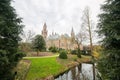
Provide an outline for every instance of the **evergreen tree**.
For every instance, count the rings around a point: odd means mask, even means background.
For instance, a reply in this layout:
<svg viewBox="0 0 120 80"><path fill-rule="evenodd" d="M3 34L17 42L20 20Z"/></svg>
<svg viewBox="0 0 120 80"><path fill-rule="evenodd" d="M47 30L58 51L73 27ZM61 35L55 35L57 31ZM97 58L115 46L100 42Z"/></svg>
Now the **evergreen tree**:
<svg viewBox="0 0 120 80"><path fill-rule="evenodd" d="M102 56L99 62L98 63L98 68L102 75L103 80L120 80L120 0L106 0L106 2L102 5L101 9L103 10L102 14L99 15L100 18L98 26L99 30L100 31L98 31L100 35L104 36L103 40L102 41L104 49L102 53Z"/></svg>
<svg viewBox="0 0 120 80"><path fill-rule="evenodd" d="M0 0L0 80L13 80L14 77L16 72L13 71L13 69L16 65L17 63L21 58L22 57L22 53L18 52L18 42L20 39L19 34L21 33L22 29L22 25L19 23L21 23L21 19L17 17L17 15L14 8L11 5L11 0Z"/></svg>
<svg viewBox="0 0 120 80"><path fill-rule="evenodd" d="M33 46L33 47L37 52L37 57L39 53L39 51L41 51L47 49L45 48L46 44L44 38L40 35L36 35L33 41L32 40Z"/></svg>

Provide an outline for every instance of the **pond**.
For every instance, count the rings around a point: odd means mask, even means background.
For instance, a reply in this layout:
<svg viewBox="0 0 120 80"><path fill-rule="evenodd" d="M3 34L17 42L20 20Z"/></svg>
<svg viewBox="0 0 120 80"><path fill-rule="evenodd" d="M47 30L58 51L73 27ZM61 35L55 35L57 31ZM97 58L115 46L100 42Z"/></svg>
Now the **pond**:
<svg viewBox="0 0 120 80"><path fill-rule="evenodd" d="M79 64L78 66L71 68L68 72L67 70L64 74L60 75L56 78L54 79L57 80L93 80L93 65L92 64L82 63L83 64ZM96 76L96 80L99 80L97 78Z"/></svg>

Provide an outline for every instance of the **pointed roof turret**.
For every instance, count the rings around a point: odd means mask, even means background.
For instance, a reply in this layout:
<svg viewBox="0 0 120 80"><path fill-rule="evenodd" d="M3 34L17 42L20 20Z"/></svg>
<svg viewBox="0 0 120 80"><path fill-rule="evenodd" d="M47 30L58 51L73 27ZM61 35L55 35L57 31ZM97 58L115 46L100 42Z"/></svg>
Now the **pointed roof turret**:
<svg viewBox="0 0 120 80"><path fill-rule="evenodd" d="M71 37L74 37L75 35L73 28L73 26L71 32Z"/></svg>
<svg viewBox="0 0 120 80"><path fill-rule="evenodd" d="M71 42L74 43L75 41L75 34L72 26L71 35Z"/></svg>
<svg viewBox="0 0 120 80"><path fill-rule="evenodd" d="M43 38L46 39L47 37L47 32L48 34L47 27L46 22L45 24L44 22L42 33Z"/></svg>
<svg viewBox="0 0 120 80"><path fill-rule="evenodd" d="M44 22L43 30L46 30L47 28L46 22L45 24Z"/></svg>

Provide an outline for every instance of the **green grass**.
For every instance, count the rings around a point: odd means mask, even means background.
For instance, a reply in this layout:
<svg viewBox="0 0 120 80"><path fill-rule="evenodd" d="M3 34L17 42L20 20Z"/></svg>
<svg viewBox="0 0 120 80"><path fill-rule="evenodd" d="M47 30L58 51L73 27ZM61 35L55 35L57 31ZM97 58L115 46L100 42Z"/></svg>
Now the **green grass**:
<svg viewBox="0 0 120 80"><path fill-rule="evenodd" d="M59 59L58 57L57 61L61 64L67 67L68 68L69 68L68 65L71 66L69 65L74 66L75 64L75 62L80 62L78 63L87 62L91 61L91 56L89 56L81 55L81 58L78 58L77 55L68 55L68 59Z"/></svg>
<svg viewBox="0 0 120 80"><path fill-rule="evenodd" d="M26 77L26 80L34 80L46 77L52 75L57 75L65 69L65 67L60 64L56 61L56 57L46 57L44 58L26 58L28 59L32 62L31 63L30 69Z"/></svg>
<svg viewBox="0 0 120 80"><path fill-rule="evenodd" d="M56 57L59 55L53 55L55 56L40 57L26 57L23 59L27 59L31 61L31 63L29 71L26 77L26 80L39 80L41 79L52 75L55 76L62 72L63 72L69 68L69 67L74 65L76 60L79 60L81 62L86 62L90 60L91 58L91 56L86 56L82 55L82 58L79 58L75 55L68 55L68 59L60 59Z"/></svg>

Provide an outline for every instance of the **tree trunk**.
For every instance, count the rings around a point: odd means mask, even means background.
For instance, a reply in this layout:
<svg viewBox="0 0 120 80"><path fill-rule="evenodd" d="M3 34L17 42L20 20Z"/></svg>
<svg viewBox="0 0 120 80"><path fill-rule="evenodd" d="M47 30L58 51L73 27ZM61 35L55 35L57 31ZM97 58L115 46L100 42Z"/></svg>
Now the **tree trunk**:
<svg viewBox="0 0 120 80"><path fill-rule="evenodd" d="M39 56L39 50L37 50L37 56Z"/></svg>
<svg viewBox="0 0 120 80"><path fill-rule="evenodd" d="M91 55L93 60L94 60L94 56L92 55L93 51L92 36L91 27L90 17L89 13L89 9L87 9L87 15L88 27L89 36L90 44ZM93 80L95 80L95 66L93 61Z"/></svg>
<svg viewBox="0 0 120 80"><path fill-rule="evenodd" d="M93 80L95 80L95 64L93 62Z"/></svg>
<svg viewBox="0 0 120 80"><path fill-rule="evenodd" d="M92 38L91 29L89 17L88 18L88 22L89 32L90 44L91 55L93 60L94 60L94 56L92 55L93 51ZM93 61L93 80L95 80L95 66Z"/></svg>

